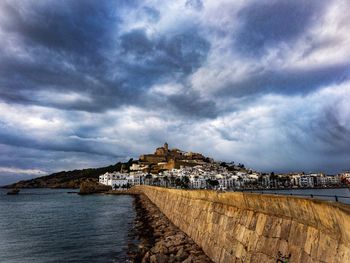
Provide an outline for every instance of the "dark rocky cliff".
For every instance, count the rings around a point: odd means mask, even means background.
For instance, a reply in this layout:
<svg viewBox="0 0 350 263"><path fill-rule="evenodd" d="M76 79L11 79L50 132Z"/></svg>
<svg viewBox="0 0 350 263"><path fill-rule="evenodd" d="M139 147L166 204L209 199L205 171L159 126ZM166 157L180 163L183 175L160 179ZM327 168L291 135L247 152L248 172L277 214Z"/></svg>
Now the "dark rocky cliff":
<svg viewBox="0 0 350 263"><path fill-rule="evenodd" d="M123 165L123 169L128 169L132 162L131 158L127 163L123 163L119 162L114 165L98 168L91 168L79 170L67 171L63 171L49 175L28 180L24 181L20 181L14 184L3 186L6 188L74 188L78 189L82 183L88 180L97 182L99 175L108 172L119 171Z"/></svg>

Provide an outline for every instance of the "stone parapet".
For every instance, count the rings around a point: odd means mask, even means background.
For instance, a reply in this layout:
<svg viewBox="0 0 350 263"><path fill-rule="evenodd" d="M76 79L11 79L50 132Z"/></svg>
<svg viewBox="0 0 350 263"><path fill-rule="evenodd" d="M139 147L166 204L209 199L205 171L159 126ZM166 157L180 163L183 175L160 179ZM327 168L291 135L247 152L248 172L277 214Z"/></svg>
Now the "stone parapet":
<svg viewBox="0 0 350 263"><path fill-rule="evenodd" d="M287 196L233 192L226 193L204 190L180 190L146 186L136 186L137 190L142 191L172 222L193 239L214 262L275 262L279 259L289 258L289 262L349 262L350 256L350 206L331 202Z"/></svg>

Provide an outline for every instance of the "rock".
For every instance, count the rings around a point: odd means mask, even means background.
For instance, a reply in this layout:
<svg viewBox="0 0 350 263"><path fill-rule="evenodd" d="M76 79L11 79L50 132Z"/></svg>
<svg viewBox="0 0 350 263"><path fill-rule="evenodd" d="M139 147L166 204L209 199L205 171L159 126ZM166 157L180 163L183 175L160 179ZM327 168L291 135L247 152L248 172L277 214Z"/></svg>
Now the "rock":
<svg viewBox="0 0 350 263"><path fill-rule="evenodd" d="M171 263L175 262L176 260L176 258L174 254L171 254L168 259L168 262Z"/></svg>
<svg viewBox="0 0 350 263"><path fill-rule="evenodd" d="M168 254L168 250L164 243L164 241L161 241L157 243L156 244L151 250L152 253L157 254Z"/></svg>
<svg viewBox="0 0 350 263"><path fill-rule="evenodd" d="M100 184L96 182L93 182L87 181L82 183L81 182L79 194L83 195L90 194L106 192L112 189L111 186L108 186Z"/></svg>
<svg viewBox="0 0 350 263"><path fill-rule="evenodd" d="M190 249L189 253L195 256L199 256L203 254L204 253L196 248L191 250Z"/></svg>
<svg viewBox="0 0 350 263"><path fill-rule="evenodd" d="M163 235L160 231L156 231L155 233L154 231L154 237L161 237Z"/></svg>
<svg viewBox="0 0 350 263"><path fill-rule="evenodd" d="M150 258L150 263L167 263L168 261L168 256L167 256L163 254L158 254L156 255L152 255Z"/></svg>
<svg viewBox="0 0 350 263"><path fill-rule="evenodd" d="M146 252L146 253L142 259L142 263L148 263L150 258L150 252Z"/></svg>
<svg viewBox="0 0 350 263"><path fill-rule="evenodd" d="M172 253L177 254L177 253L179 249L179 248L175 246L171 246L168 248L169 254Z"/></svg>
<svg viewBox="0 0 350 263"><path fill-rule="evenodd" d="M201 263L204 262L211 262L206 255L198 255L200 256L196 257L194 261L197 262Z"/></svg>
<svg viewBox="0 0 350 263"><path fill-rule="evenodd" d="M175 246L174 245L174 243L170 240L169 240L165 242L165 246L168 248Z"/></svg>
<svg viewBox="0 0 350 263"><path fill-rule="evenodd" d="M178 251L176 255L176 259L180 261L182 261L188 257L188 253L184 251L184 249L182 246Z"/></svg>
<svg viewBox="0 0 350 263"><path fill-rule="evenodd" d="M174 246L179 246L185 243L184 242L183 240L174 240L173 242Z"/></svg>
<svg viewBox="0 0 350 263"><path fill-rule="evenodd" d="M133 262L151 263L168 263L183 262L188 263L201 262L212 262L195 243L193 240L175 226L150 202L148 198L143 195L141 195L135 199L139 199L142 208L142 214L138 216L137 220L135 222L139 237L140 240L143 240L138 247L139 259L134 260Z"/></svg>
<svg viewBox="0 0 350 263"><path fill-rule="evenodd" d="M191 254L188 258L181 262L184 263L193 263L194 261L193 262L193 257Z"/></svg>
<svg viewBox="0 0 350 263"><path fill-rule="evenodd" d="M168 261L168 256L163 254L159 254L158 256L157 254L157 263L167 263Z"/></svg>
<svg viewBox="0 0 350 263"><path fill-rule="evenodd" d="M152 255L150 258L150 263L157 263L157 259L156 255Z"/></svg>

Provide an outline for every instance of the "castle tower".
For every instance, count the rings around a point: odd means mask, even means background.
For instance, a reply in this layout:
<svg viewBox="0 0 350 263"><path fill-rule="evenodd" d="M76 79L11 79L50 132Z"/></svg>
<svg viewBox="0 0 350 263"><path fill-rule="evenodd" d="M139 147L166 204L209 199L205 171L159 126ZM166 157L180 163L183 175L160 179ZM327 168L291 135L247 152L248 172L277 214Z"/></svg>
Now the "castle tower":
<svg viewBox="0 0 350 263"><path fill-rule="evenodd" d="M164 143L164 147L167 153L168 150L168 143L166 142Z"/></svg>

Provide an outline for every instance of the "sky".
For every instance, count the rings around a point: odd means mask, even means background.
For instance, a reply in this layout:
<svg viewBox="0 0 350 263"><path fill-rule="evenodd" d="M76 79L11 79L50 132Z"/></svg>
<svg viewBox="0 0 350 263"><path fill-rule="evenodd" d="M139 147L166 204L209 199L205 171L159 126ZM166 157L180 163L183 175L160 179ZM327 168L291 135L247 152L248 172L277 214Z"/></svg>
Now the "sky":
<svg viewBox="0 0 350 263"><path fill-rule="evenodd" d="M295 171L336 173L350 168L350 12L350 2L346 0L181 0L177 1L159 0L132 1L128 0L62 0L1 0L0 5L0 185L57 171L79 168L105 166L153 152L154 148L168 142L169 146L189 151L200 152L217 160L240 162L258 171L290 172Z"/></svg>

